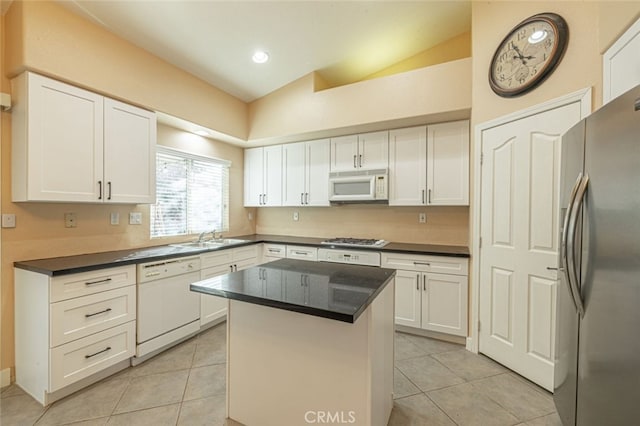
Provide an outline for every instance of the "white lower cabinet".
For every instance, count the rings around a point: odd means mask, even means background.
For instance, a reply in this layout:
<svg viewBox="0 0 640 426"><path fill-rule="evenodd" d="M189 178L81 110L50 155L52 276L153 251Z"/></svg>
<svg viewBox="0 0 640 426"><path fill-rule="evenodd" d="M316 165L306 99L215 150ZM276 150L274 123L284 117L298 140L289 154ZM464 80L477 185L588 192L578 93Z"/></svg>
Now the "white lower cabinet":
<svg viewBox="0 0 640 426"><path fill-rule="evenodd" d="M460 336L466 336L468 327L468 260L464 258L441 256L411 255L387 253L382 253L382 267L397 269L395 281L396 285L396 324L400 325Z"/></svg>
<svg viewBox="0 0 640 426"><path fill-rule="evenodd" d="M102 378L99 374L110 368L121 368L115 364L123 363L122 368L128 366L128 359L134 355L136 346L136 280L135 265L130 265L54 277L31 271L15 268L15 313L16 383L42 404L46 405L67 394Z"/></svg>
<svg viewBox="0 0 640 426"><path fill-rule="evenodd" d="M260 245L251 245L249 246L206 253L201 255L201 264L200 279L202 280L245 269L255 265L260 261L258 257ZM200 325L202 326L225 316L227 312L228 299L211 295L201 294L200 299Z"/></svg>
<svg viewBox="0 0 640 426"><path fill-rule="evenodd" d="M286 257L289 258L302 260L317 261L318 259L318 250L316 247L300 246L287 245L286 253Z"/></svg>

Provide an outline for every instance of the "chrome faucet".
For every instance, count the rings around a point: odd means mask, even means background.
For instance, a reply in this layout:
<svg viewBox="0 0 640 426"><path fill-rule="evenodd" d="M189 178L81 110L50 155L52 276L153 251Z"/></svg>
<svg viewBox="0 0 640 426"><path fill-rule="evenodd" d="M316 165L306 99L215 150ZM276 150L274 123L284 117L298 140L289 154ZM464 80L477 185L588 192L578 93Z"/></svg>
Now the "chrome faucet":
<svg viewBox="0 0 640 426"><path fill-rule="evenodd" d="M215 229L211 231L205 231L199 234L199 236L197 242L199 242L199 243L204 241L204 236L208 234L210 234L212 235L212 239L215 239L215 235L216 231Z"/></svg>

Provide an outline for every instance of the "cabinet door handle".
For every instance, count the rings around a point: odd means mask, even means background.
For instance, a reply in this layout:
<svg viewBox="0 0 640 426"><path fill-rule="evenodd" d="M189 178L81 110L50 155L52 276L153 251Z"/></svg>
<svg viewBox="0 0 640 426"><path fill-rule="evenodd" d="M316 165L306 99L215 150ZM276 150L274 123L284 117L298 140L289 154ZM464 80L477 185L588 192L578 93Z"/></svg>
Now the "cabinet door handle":
<svg viewBox="0 0 640 426"><path fill-rule="evenodd" d="M267 205L267 194L264 194L263 203L265 205Z"/></svg>
<svg viewBox="0 0 640 426"><path fill-rule="evenodd" d="M418 262L415 261L412 263L416 266L430 266L430 263L428 262Z"/></svg>
<svg viewBox="0 0 640 426"><path fill-rule="evenodd" d="M424 189L420 192L422 192L422 204L425 204L425 191Z"/></svg>
<svg viewBox="0 0 640 426"><path fill-rule="evenodd" d="M417 274L416 286L416 290L419 291L420 289L419 285L420 281L420 274Z"/></svg>
<svg viewBox="0 0 640 426"><path fill-rule="evenodd" d="M88 359L100 354L108 351L111 350L111 347L106 347L106 348L100 351L93 353L94 354L85 355L85 358Z"/></svg>
<svg viewBox="0 0 640 426"><path fill-rule="evenodd" d="M353 167L356 168L357 168L356 159L357 156L355 154L353 157Z"/></svg>
<svg viewBox="0 0 640 426"><path fill-rule="evenodd" d="M426 275L423 275L423 289L426 293Z"/></svg>
<svg viewBox="0 0 640 426"><path fill-rule="evenodd" d="M234 264L234 272L237 272L238 268L237 270L237 264Z"/></svg>
<svg viewBox="0 0 640 426"><path fill-rule="evenodd" d="M85 285L92 285L96 284L105 283L112 281L112 278L108 278L104 279L95 281L85 282Z"/></svg>
<svg viewBox="0 0 640 426"><path fill-rule="evenodd" d="M307 204L308 206L309 202L309 193L305 193L305 204Z"/></svg>
<svg viewBox="0 0 640 426"><path fill-rule="evenodd" d="M362 154L360 154L359 157L359 166L361 169L362 165Z"/></svg>
<svg viewBox="0 0 640 426"><path fill-rule="evenodd" d="M102 181L100 180L98 181L99 189L99 194L98 199L101 200L102 198Z"/></svg>
<svg viewBox="0 0 640 426"><path fill-rule="evenodd" d="M101 314L109 312L113 309L110 308L108 308L102 311L97 312L90 314L85 314L85 317L88 318Z"/></svg>
<svg viewBox="0 0 640 426"><path fill-rule="evenodd" d="M304 204L304 193L301 193L301 204Z"/></svg>
<svg viewBox="0 0 640 426"><path fill-rule="evenodd" d="M431 204L431 191L433 190L429 189L428 192L428 204Z"/></svg>
<svg viewBox="0 0 640 426"><path fill-rule="evenodd" d="M108 195L107 199L110 200L111 200L112 196L112 184L109 180L109 182L107 182L108 190Z"/></svg>
<svg viewBox="0 0 640 426"><path fill-rule="evenodd" d="M230 268L230 272L233 272L233 265L229 265Z"/></svg>

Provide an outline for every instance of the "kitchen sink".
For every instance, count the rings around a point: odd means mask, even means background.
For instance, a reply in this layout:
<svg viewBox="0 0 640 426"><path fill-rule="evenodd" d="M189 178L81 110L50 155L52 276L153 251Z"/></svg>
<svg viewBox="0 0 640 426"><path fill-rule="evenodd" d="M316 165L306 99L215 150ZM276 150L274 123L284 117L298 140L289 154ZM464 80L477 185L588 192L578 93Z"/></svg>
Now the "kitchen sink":
<svg viewBox="0 0 640 426"><path fill-rule="evenodd" d="M247 240L235 239L216 239L212 240L200 241L187 242L183 243L172 244L170 245L176 247L195 248L216 248L235 245L240 244L247 242Z"/></svg>

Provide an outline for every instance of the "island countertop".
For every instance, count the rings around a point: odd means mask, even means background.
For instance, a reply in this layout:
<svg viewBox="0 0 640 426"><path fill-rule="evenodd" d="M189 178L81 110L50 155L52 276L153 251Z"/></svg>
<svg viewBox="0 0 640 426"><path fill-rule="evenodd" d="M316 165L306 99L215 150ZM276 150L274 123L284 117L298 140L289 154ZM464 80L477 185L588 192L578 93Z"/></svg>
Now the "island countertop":
<svg viewBox="0 0 640 426"><path fill-rule="evenodd" d="M384 288L394 277L396 270L376 267L318 262L290 259L283 259L243 270L193 283L190 287L192 291L213 295L226 298L340 321L354 323Z"/></svg>

